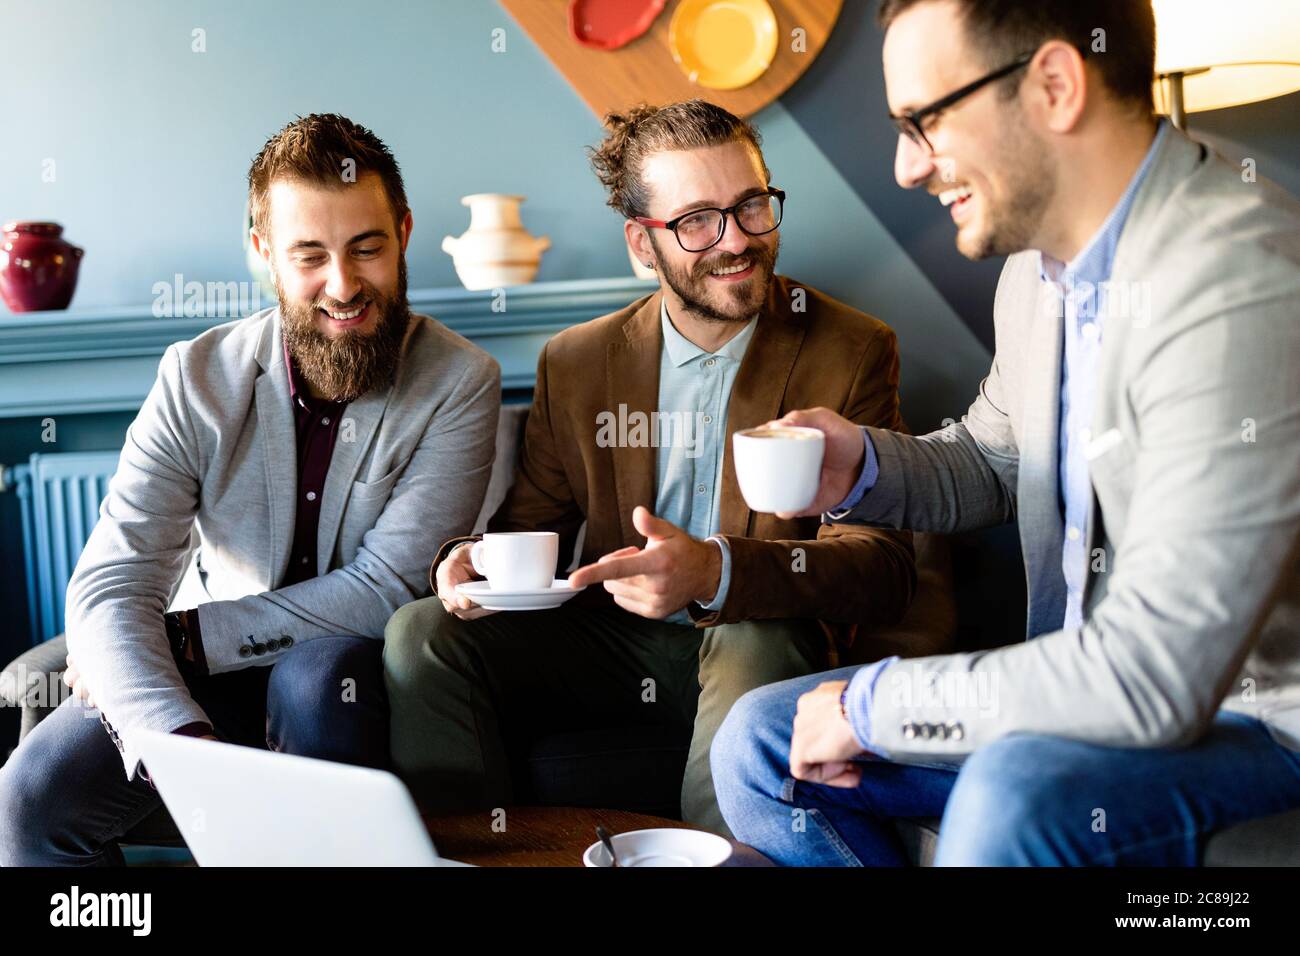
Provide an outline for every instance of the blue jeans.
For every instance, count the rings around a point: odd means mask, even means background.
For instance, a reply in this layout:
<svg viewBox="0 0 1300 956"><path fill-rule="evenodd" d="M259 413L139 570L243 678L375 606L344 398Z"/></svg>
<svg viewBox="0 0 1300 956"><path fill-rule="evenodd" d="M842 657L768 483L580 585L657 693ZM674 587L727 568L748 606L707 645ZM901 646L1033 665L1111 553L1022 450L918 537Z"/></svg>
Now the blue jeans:
<svg viewBox="0 0 1300 956"><path fill-rule="evenodd" d="M856 666L766 686L749 692L736 703L716 735L711 752L713 778L721 811L735 836L784 866L895 866L909 863L892 820L943 817L935 865L980 866L1039 865L1198 865L1208 836L1235 823L1300 807L1300 756L1275 741L1260 720L1222 710L1199 742L1184 749L1111 748L1047 735L1013 733L977 749L960 767L863 759L861 783L853 788L837 788L794 780L789 773L790 736L798 697L825 681L850 679Z"/></svg>
<svg viewBox="0 0 1300 956"><path fill-rule="evenodd" d="M0 866L121 866L123 859L117 840L162 806L159 794L138 774L128 782L121 755L99 719L99 711L69 697L25 737L0 770ZM388 705L382 675L382 640L333 635L300 642L273 664L188 679L189 689L223 741L383 769L388 766Z"/></svg>

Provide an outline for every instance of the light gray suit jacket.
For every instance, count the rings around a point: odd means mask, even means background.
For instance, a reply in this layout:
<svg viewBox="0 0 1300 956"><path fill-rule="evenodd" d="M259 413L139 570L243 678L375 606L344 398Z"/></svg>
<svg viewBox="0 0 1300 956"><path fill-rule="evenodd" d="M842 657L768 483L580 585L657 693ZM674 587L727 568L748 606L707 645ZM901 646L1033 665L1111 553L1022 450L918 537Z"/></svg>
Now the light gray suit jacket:
<svg viewBox="0 0 1300 956"><path fill-rule="evenodd" d="M1137 297L1106 316L1088 459L1094 498L1086 543L1089 561L1082 628L1061 630L1065 603L1058 477L1062 319L1055 295L1040 278L1038 252L1021 253L1008 259L995 298L996 352L992 368L963 422L917 439L869 428L880 461L879 479L848 519L931 532L962 532L1018 518L1029 583L1029 641L989 651L903 660L880 673L869 715L872 744L900 761L958 762L980 746L1013 731L1048 734L1117 747L1180 747L1200 737L1221 707L1256 715L1288 746L1300 746L1300 203L1267 181L1244 183L1241 170L1171 129L1138 193L1116 250L1111 295L1150 295L1149 312Z"/></svg>
<svg viewBox="0 0 1300 956"><path fill-rule="evenodd" d="M140 727L166 732L207 717L188 692L172 658L161 617L181 589L182 577L198 581L202 642L211 674L276 662L287 644L340 633L382 640L386 621L399 607L428 593L427 566L441 541L471 532L489 479L500 403L500 367L486 352L427 316L411 317L394 385L351 401L342 417L321 500L315 578L275 590L286 570L294 532L297 486L296 437L277 307L167 347L156 381L131 427L96 525L68 584L66 638L99 708L121 737L126 773L132 777L138 763L131 732ZM258 657L240 649L270 639L277 645Z"/></svg>

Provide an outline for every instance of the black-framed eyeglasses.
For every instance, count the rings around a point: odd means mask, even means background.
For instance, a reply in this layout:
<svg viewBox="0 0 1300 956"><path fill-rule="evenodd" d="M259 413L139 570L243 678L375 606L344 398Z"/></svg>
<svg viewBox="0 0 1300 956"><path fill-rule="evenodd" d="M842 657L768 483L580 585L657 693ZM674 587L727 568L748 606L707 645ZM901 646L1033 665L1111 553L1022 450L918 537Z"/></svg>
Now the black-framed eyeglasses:
<svg viewBox="0 0 1300 956"><path fill-rule="evenodd" d="M781 224L786 193L781 189L770 187L764 192L747 198L728 208L711 207L693 210L671 220L665 221L637 216L634 220L644 226L669 229L673 232L682 249L688 252L701 252L717 244L724 235L727 215L733 216L738 226L748 235L757 236L772 232Z"/></svg>
<svg viewBox="0 0 1300 956"><path fill-rule="evenodd" d="M1035 51L1022 54L1013 61L983 76L945 96L919 109L907 111L900 115L890 114L890 118L900 134L906 137L929 154L933 156L934 150L925 135L922 125L926 119L948 109L994 81L998 80L1029 64L1035 55Z"/></svg>

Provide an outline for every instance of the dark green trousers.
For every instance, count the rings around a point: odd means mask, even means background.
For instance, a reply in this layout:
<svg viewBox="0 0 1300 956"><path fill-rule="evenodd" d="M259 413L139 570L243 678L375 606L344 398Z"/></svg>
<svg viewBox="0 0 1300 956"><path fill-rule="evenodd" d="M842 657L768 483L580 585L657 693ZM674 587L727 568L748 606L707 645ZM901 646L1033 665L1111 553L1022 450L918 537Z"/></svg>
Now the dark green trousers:
<svg viewBox="0 0 1300 956"><path fill-rule="evenodd" d="M406 604L391 618L385 633L384 662L390 710L393 763L423 809L436 812L507 806L511 803L510 756L546 733L612 725L656 724L678 729L691 739L681 798L684 819L723 834L728 832L717 807L709 764L709 745L733 703L747 691L769 683L816 672L827 668L826 637L815 620L750 621L702 629L641 618L618 608L504 612L465 622L445 612L437 597Z"/></svg>

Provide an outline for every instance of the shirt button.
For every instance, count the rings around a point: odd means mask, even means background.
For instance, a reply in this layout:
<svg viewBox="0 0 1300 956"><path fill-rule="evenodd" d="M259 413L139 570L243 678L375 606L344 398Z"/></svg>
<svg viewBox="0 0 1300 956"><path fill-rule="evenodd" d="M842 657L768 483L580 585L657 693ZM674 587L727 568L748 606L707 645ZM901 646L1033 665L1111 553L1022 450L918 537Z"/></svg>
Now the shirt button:
<svg viewBox="0 0 1300 956"><path fill-rule="evenodd" d="M1079 539L1081 535L1080 531L1077 527L1071 526L1067 529L1066 536L1071 541L1075 541Z"/></svg>
<svg viewBox="0 0 1300 956"><path fill-rule="evenodd" d="M300 558L300 563L304 565L308 563L309 559L306 555Z"/></svg>
<svg viewBox="0 0 1300 956"><path fill-rule="evenodd" d="M321 419L321 424L327 427L330 423L330 418L326 416Z"/></svg>
<svg viewBox="0 0 1300 956"><path fill-rule="evenodd" d="M309 491L306 495L306 499L309 501L315 501L317 497L316 493Z"/></svg>
<svg viewBox="0 0 1300 956"><path fill-rule="evenodd" d="M706 486L703 484L699 484L696 489L698 494L704 494L706 491Z"/></svg>
<svg viewBox="0 0 1300 956"><path fill-rule="evenodd" d="M710 358L703 363L705 367L713 367L716 363L716 359Z"/></svg>
<svg viewBox="0 0 1300 956"><path fill-rule="evenodd" d="M705 414L702 419L704 424L710 424L713 420L711 415Z"/></svg>
<svg viewBox="0 0 1300 956"><path fill-rule="evenodd" d="M1081 328L1082 335L1087 339L1093 339L1097 337L1099 333L1099 330L1097 324L1093 322L1086 322Z"/></svg>

